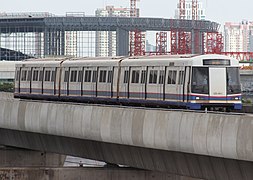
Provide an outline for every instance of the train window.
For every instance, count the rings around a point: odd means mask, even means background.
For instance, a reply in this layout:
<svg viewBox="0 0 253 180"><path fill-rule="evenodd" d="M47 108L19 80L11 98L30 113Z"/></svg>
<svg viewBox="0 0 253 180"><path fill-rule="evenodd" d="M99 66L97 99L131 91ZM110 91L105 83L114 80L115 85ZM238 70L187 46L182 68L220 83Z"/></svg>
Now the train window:
<svg viewBox="0 0 253 180"><path fill-rule="evenodd" d="M168 82L166 83L171 84L176 84L177 72L178 71L173 70L169 70L168 75Z"/></svg>
<svg viewBox="0 0 253 180"><path fill-rule="evenodd" d="M86 70L85 73L84 82L91 82L91 75L92 71L90 70Z"/></svg>
<svg viewBox="0 0 253 180"><path fill-rule="evenodd" d="M192 93L209 94L209 71L208 67L193 67L192 70L192 86L191 84Z"/></svg>
<svg viewBox="0 0 253 180"><path fill-rule="evenodd" d="M97 71L93 71L92 83L93 82L97 82Z"/></svg>
<svg viewBox="0 0 253 180"><path fill-rule="evenodd" d="M156 70L150 70L149 79L149 83L152 84L156 84L157 82L157 77L158 71Z"/></svg>
<svg viewBox="0 0 253 180"><path fill-rule="evenodd" d="M141 75L141 84L145 84L146 82L146 74L147 74L145 70L142 70Z"/></svg>
<svg viewBox="0 0 253 180"><path fill-rule="evenodd" d="M237 67L233 67L231 68L227 68L226 77L227 75L227 94L236 94L241 93L241 89L239 74L239 69Z"/></svg>
<svg viewBox="0 0 253 180"><path fill-rule="evenodd" d="M56 78L56 71L52 71L51 78L51 82L54 82Z"/></svg>
<svg viewBox="0 0 253 180"><path fill-rule="evenodd" d="M182 85L183 83L184 75L184 71L179 71L179 73L178 84Z"/></svg>
<svg viewBox="0 0 253 180"><path fill-rule="evenodd" d="M69 80L69 71L65 71L64 78L64 82L68 82Z"/></svg>
<svg viewBox="0 0 253 180"><path fill-rule="evenodd" d="M29 69L27 77L27 81L31 81L31 79L32 71L30 70Z"/></svg>
<svg viewBox="0 0 253 180"><path fill-rule="evenodd" d="M76 82L77 80L77 71L75 70L73 71L71 71L70 82Z"/></svg>
<svg viewBox="0 0 253 180"><path fill-rule="evenodd" d="M168 80L167 84L172 84L172 73L171 69L168 73Z"/></svg>
<svg viewBox="0 0 253 180"><path fill-rule="evenodd" d="M129 72L130 71L126 70L124 72L124 81L122 82L127 83L129 82Z"/></svg>
<svg viewBox="0 0 253 180"><path fill-rule="evenodd" d="M50 81L51 71L47 70L45 72L45 76L44 80L46 81Z"/></svg>
<svg viewBox="0 0 253 180"><path fill-rule="evenodd" d="M132 73L132 78L131 82L134 83L139 83L139 77L140 71L138 70L133 70Z"/></svg>
<svg viewBox="0 0 253 180"><path fill-rule="evenodd" d="M26 70L22 70L21 75L21 81L26 81L27 75L27 71Z"/></svg>
<svg viewBox="0 0 253 180"><path fill-rule="evenodd" d="M107 82L110 83L112 82L113 74L113 72L112 71L108 71L108 77Z"/></svg>
<svg viewBox="0 0 253 180"><path fill-rule="evenodd" d="M39 81L42 81L43 79L43 71L41 70L39 74Z"/></svg>
<svg viewBox="0 0 253 180"><path fill-rule="evenodd" d="M33 76L32 80L34 81L38 81L38 75L39 71L38 70L34 70L33 72Z"/></svg>
<svg viewBox="0 0 253 180"><path fill-rule="evenodd" d="M106 77L107 71L105 70L100 70L99 82L105 83L106 81Z"/></svg>
<svg viewBox="0 0 253 180"><path fill-rule="evenodd" d="M165 72L164 70L161 70L159 76L159 84L164 84L164 80Z"/></svg>
<svg viewBox="0 0 253 180"><path fill-rule="evenodd" d="M177 72L178 71L173 71L173 73L172 84L176 84Z"/></svg>
<svg viewBox="0 0 253 180"><path fill-rule="evenodd" d="M230 66L230 60L224 59L204 59L203 61L203 65L211 65L209 66L214 65L214 66L217 65L221 65Z"/></svg>
<svg viewBox="0 0 253 180"><path fill-rule="evenodd" d="M78 82L82 82L83 78L83 71L78 71Z"/></svg>

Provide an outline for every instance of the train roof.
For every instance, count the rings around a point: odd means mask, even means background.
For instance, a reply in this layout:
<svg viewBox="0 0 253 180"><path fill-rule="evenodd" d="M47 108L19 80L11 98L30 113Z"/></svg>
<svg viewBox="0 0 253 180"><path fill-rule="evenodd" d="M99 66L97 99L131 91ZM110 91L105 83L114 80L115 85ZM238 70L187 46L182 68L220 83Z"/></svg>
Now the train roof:
<svg viewBox="0 0 253 180"><path fill-rule="evenodd" d="M18 67L26 66L27 67L37 66L42 67L58 67L62 63L62 67L69 67L90 66L117 66L120 61L122 66L152 66L167 65L172 62L174 66L198 66L203 65L203 60L207 59L226 60L230 60L230 66L239 66L239 62L235 59L224 55L208 54L206 55L172 55L150 56L125 57L120 56L118 57L98 57L92 58L88 57L78 58L70 58L66 57L60 58L54 58L32 59L26 60L21 62L17 62L16 65Z"/></svg>

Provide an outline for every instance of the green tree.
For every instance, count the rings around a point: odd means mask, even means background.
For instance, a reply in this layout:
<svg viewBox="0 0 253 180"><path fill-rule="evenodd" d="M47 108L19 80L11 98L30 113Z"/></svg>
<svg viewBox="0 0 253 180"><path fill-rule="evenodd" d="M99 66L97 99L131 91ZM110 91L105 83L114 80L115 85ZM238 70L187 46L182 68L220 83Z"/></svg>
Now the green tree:
<svg viewBox="0 0 253 180"><path fill-rule="evenodd" d="M0 91L7 92L14 92L14 83L4 83L0 84Z"/></svg>

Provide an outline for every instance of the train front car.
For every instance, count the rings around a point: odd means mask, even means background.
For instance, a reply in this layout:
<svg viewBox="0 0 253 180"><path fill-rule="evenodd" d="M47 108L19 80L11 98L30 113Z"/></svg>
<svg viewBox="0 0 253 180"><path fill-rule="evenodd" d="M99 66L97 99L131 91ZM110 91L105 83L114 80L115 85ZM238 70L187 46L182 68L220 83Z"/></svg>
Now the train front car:
<svg viewBox="0 0 253 180"><path fill-rule="evenodd" d="M235 59L226 56L220 55L205 55L194 57L192 61L192 71L191 75L189 103L188 105L190 109L204 109L202 108L218 109L222 108L238 110L242 108L241 95L241 90L239 70L239 62Z"/></svg>

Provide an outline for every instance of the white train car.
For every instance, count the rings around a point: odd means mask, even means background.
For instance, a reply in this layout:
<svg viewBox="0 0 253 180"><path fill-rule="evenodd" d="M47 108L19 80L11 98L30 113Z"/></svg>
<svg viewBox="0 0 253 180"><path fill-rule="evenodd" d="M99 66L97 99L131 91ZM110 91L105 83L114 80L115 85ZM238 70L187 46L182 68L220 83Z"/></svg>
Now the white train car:
<svg viewBox="0 0 253 180"><path fill-rule="evenodd" d="M63 100L87 102L109 103L143 105L183 107L193 109L200 109L208 107L213 108L221 108L242 109L241 96L241 90L239 74L239 64L237 60L221 55L203 55L195 56L187 55L185 56L171 56L137 57L95 58L85 58L31 61L25 61L17 64L16 69L15 97L28 98Z"/></svg>
<svg viewBox="0 0 253 180"><path fill-rule="evenodd" d="M62 65L62 71L61 76L63 77L60 83L61 88L61 92L60 96L65 99L81 100L80 99L81 96L84 101L95 101L97 102L102 100L107 101L112 98L117 98L117 82L118 70L119 62L120 58L88 58L90 59L84 58L86 59L76 59L66 60Z"/></svg>
<svg viewBox="0 0 253 180"><path fill-rule="evenodd" d="M59 90L60 88L59 83L60 77L59 73L61 70L61 63L65 60L63 59L51 59L35 60L31 59L26 61L16 63L15 86L15 90L14 95L17 94L27 98L41 98L41 96L51 97L51 99L58 98Z"/></svg>

